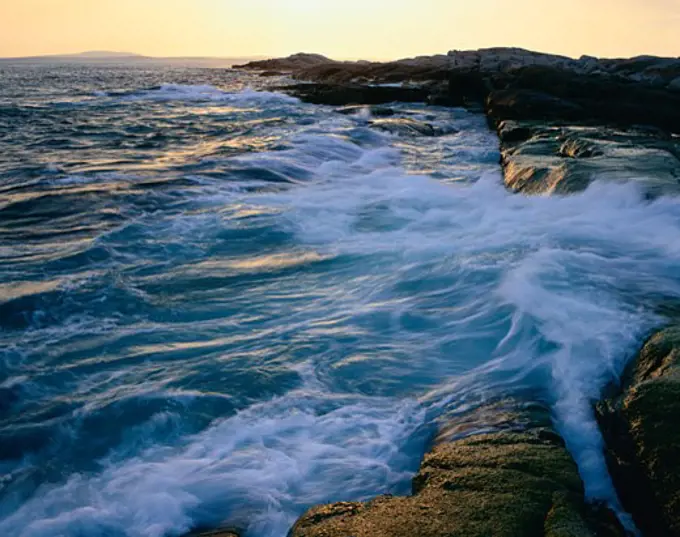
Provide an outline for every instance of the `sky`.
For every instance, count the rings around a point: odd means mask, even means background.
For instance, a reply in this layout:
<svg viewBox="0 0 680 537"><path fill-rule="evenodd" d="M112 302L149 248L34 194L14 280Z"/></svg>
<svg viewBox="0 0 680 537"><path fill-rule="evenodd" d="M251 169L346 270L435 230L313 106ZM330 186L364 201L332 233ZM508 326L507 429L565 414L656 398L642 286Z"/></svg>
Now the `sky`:
<svg viewBox="0 0 680 537"><path fill-rule="evenodd" d="M582 54L609 57L624 57L642 54L680 56L680 0L492 0L0 0L0 57L7 57L80 52L88 50L114 50L154 56L240 56L257 55L280 56L302 51L322 53L337 59L389 59L495 46L515 46L578 57Z"/></svg>

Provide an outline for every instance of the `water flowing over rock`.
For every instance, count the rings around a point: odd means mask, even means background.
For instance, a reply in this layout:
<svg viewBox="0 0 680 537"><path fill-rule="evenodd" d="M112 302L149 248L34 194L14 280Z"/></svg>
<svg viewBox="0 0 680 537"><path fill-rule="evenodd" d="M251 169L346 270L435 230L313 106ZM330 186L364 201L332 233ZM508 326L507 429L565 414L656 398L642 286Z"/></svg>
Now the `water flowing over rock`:
<svg viewBox="0 0 680 537"><path fill-rule="evenodd" d="M675 537L680 536L680 458L678 454L680 443L680 326L673 326L654 335L644 346L629 371L620 394L601 403L598 408L603 431L609 447L609 458L610 468L625 507L630 511L645 535L663 535Z"/></svg>
<svg viewBox="0 0 680 537"><path fill-rule="evenodd" d="M504 401L483 407L469 415L452 418L442 429L435 446L425 457L413 482L413 497L382 496L365 503L340 503L312 508L291 528L290 537L400 537L501 536L514 537L543 535L549 537L623 536L624 532L611 512L605 508L586 504L582 484L575 464L560 438L552 428L548 411L540 405ZM468 436L470 430L488 430L487 434Z"/></svg>

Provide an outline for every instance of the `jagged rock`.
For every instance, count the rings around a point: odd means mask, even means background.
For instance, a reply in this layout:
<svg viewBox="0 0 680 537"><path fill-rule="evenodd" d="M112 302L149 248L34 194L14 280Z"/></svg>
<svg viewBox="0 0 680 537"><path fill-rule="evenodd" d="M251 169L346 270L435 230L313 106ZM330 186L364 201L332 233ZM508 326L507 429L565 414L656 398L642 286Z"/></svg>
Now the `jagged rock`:
<svg viewBox="0 0 680 537"><path fill-rule="evenodd" d="M607 445L610 469L624 506L630 511L643 534L651 536L660 535L676 537L680 535L680 326L674 326L656 334L648 340L626 374L621 393L599 404L597 410Z"/></svg>
<svg viewBox="0 0 680 537"><path fill-rule="evenodd" d="M561 440L551 427L548 410L538 405L523 405L516 402L502 402L478 410L470 416L457 417L444 429L432 451L426 455L413 482L413 497L382 496L365 503L341 503L313 508L300 518L290 532L290 537L484 537L492 535L498 537L566 537L623 536L623 530L607 510L586 506L582 485L576 466ZM479 430L482 425L491 433L468 436L471 430Z"/></svg>
<svg viewBox="0 0 680 537"><path fill-rule="evenodd" d="M668 89L669 89L673 91L680 91L680 77L677 77L672 80L668 85Z"/></svg>

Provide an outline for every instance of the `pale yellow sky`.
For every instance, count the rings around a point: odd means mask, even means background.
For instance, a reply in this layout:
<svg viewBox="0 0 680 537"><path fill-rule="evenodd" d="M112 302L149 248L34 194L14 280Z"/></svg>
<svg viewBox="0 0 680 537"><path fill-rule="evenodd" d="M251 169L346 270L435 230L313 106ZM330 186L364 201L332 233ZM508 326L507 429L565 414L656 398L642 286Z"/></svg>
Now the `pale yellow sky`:
<svg viewBox="0 0 680 537"><path fill-rule="evenodd" d="M680 56L680 0L482 0L0 0L0 57L79 52L87 50L115 50L158 56L233 56L257 54L282 55L300 51L319 52L338 58L392 58L445 52L449 50L499 46L515 46L570 55L628 56L642 54Z"/></svg>

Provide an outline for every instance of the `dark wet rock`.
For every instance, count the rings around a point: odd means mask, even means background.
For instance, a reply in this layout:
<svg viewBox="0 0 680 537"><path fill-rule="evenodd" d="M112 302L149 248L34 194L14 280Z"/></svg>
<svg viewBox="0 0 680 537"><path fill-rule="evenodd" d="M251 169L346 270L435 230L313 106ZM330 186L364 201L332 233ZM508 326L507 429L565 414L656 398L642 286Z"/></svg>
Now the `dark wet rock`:
<svg viewBox="0 0 680 537"><path fill-rule="evenodd" d="M374 120L370 122L370 126L377 129L394 134L405 136L435 136L440 133L432 124L408 118L390 118Z"/></svg>
<svg viewBox="0 0 680 537"><path fill-rule="evenodd" d="M653 129L635 128L624 130L601 126L562 125L548 122L530 121L503 121L498 126L506 187L514 191L526 193L559 193L566 194L584 190L593 180L636 181L649 196L680 193L680 145L677 140L664 135Z"/></svg>
<svg viewBox="0 0 680 537"><path fill-rule="evenodd" d="M671 91L676 91L680 92L680 76L678 77L673 79L668 85L668 89L673 90Z"/></svg>
<svg viewBox="0 0 680 537"><path fill-rule="evenodd" d="M577 121L586 115L584 109L577 104L560 98L550 93L528 89L507 89L490 92L487 102L488 115L493 118L522 120L520 119L543 120L553 120L557 119L569 121Z"/></svg>
<svg viewBox="0 0 680 537"><path fill-rule="evenodd" d="M601 156L604 154L601 148L586 139L576 137L572 137L566 139L562 144L558 152L559 156L570 158L591 158L597 156Z"/></svg>
<svg viewBox="0 0 680 537"><path fill-rule="evenodd" d="M336 106L351 105L371 105L384 104L392 102L426 102L429 94L429 89L424 87L380 86L353 84L345 85L322 83L318 84L298 84L282 87L278 89L312 104L323 104Z"/></svg>
<svg viewBox="0 0 680 537"><path fill-rule="evenodd" d="M511 143L525 141L532 137L534 133L533 125L521 123L516 121L507 120L501 122L498 126L498 134L502 143Z"/></svg>
<svg viewBox="0 0 680 537"><path fill-rule="evenodd" d="M622 389L619 394L599 404L597 410L607 445L610 469L624 506L630 511L644 535L680 537L680 326L674 326L656 334L648 340L625 375Z"/></svg>
<svg viewBox="0 0 680 537"><path fill-rule="evenodd" d="M425 457L413 482L413 495L409 497L382 496L365 503L340 503L312 508L291 528L290 537L459 537L491 536L503 537L542 536L556 537L623 536L623 531L607 508L587 506L576 465L550 424L550 415L544 407L507 401L490 405L464 416L451 417L439 436L435 446ZM484 429L486 434L474 434Z"/></svg>
<svg viewBox="0 0 680 537"><path fill-rule="evenodd" d="M260 72L260 76L265 77L273 77L284 76L288 73L281 71L277 71L271 70L273 71L265 71L261 73Z"/></svg>
<svg viewBox="0 0 680 537"><path fill-rule="evenodd" d="M496 121L507 119L530 120L554 120L576 122L587 124L605 124L622 126L643 125L653 125L669 132L680 132L680 95L662 88L633 80L593 74L583 74L547 67L528 67L512 73L501 73L492 77L494 90L490 92L487 101L487 112Z"/></svg>

